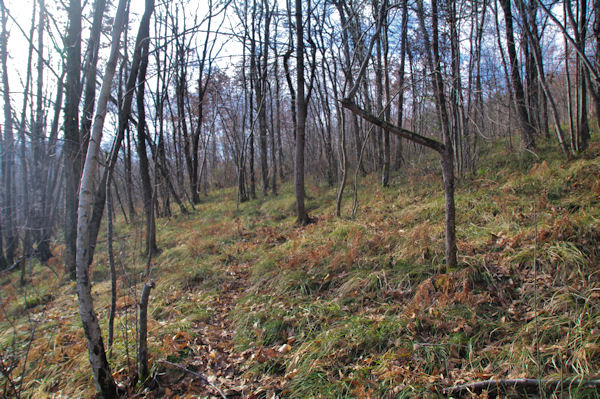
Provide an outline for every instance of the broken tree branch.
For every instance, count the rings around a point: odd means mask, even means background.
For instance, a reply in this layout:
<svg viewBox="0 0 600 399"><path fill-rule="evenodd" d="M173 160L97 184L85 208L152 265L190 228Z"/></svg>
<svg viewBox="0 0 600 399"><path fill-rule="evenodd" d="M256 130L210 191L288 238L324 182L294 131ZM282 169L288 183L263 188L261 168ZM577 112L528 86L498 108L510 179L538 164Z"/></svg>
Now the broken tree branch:
<svg viewBox="0 0 600 399"><path fill-rule="evenodd" d="M522 390L542 389L548 391L567 386L586 387L600 389L600 379L591 380L577 378L569 379L549 379L545 380L525 378L518 378L516 379L492 380L475 382L446 388L443 391L444 395L451 395L464 394L470 392L479 392L485 390L492 392L496 392L501 389L510 389L510 388Z"/></svg>

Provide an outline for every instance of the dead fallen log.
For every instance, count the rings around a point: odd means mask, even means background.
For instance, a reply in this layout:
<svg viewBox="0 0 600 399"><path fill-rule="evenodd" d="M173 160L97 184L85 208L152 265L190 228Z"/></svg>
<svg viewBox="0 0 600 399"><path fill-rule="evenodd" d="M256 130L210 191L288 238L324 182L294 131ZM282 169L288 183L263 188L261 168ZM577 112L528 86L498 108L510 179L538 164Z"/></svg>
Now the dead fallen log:
<svg viewBox="0 0 600 399"><path fill-rule="evenodd" d="M582 379L578 378L564 379L547 379L545 380L525 378L520 378L516 379L492 380L474 382L452 387L448 387L443 390L444 395L458 395L473 392L479 392L486 390L490 393L495 393L502 389L514 389L524 391L536 391L542 389L547 392L555 390L575 387L579 387L600 389L600 379Z"/></svg>

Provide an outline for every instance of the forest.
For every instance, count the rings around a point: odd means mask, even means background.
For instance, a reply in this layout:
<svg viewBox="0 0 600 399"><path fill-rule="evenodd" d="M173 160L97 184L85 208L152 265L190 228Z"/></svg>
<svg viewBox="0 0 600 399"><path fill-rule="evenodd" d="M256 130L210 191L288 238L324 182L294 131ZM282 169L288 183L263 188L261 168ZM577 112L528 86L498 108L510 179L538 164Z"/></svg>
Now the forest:
<svg viewBox="0 0 600 399"><path fill-rule="evenodd" d="M599 398L600 389L600 0L60 0L0 0L0 327L0 390L3 398L362 398L465 397Z"/></svg>

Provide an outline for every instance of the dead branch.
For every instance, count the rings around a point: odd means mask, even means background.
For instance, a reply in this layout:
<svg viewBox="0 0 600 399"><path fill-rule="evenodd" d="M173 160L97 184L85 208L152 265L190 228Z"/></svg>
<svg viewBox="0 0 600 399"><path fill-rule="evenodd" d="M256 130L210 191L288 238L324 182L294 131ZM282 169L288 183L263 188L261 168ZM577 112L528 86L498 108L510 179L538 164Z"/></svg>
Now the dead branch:
<svg viewBox="0 0 600 399"><path fill-rule="evenodd" d="M448 387L443 390L444 395L456 395L465 394L471 392L479 392L485 390L492 392L496 392L501 389L509 389L511 388L521 390L540 390L549 391L564 387L586 387L600 389L600 379L590 380L576 378L570 379L549 379L545 380L525 378L519 378L515 379L493 380L474 382L452 387Z"/></svg>

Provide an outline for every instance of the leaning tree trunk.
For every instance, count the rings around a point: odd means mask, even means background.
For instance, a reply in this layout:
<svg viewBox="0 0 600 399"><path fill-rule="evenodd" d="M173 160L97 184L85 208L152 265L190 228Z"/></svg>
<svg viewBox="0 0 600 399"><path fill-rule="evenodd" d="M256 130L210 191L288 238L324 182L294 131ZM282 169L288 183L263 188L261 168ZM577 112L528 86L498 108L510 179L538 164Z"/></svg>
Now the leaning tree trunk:
<svg viewBox="0 0 600 399"><path fill-rule="evenodd" d="M142 45L148 39L150 18L153 11L153 7L149 12L145 12L140 23L135 43L135 47L129 75L127 79L125 92L118 118L119 120L117 133L112 145L111 151L95 195L95 199L93 203L93 210L90 222L89 235L89 263L91 264L95 249L97 239L104 210L106 195L106 185L108 172L114 168L118 160L118 155L125 135L125 131L128 130L133 98L141 61Z"/></svg>
<svg viewBox="0 0 600 399"><path fill-rule="evenodd" d="M116 13L112 35L110 54L107 62L94 120L86 158L83 169L77 214L76 269L77 290L79 301L79 310L87 342L90 362L96 387L104 398L117 398L117 389L106 357L101 330L94 308L88 267L89 253L89 241L90 213L93 200L94 186L104 122L111 91L112 82L116 69L121 32L124 28L126 17L125 7L128 0L120 0ZM78 0L71 0L71 6L77 8L81 11Z"/></svg>
<svg viewBox="0 0 600 399"><path fill-rule="evenodd" d="M100 44L100 37L102 29L102 23L104 12L106 5L106 0L96 0L94 4L94 15L88 43L88 53L86 62L84 95L83 104L83 111L80 130L81 150L78 155L81 163L81 168L83 168L83 163L84 157L83 150L87 149L95 103L97 81L97 69L98 55Z"/></svg>

